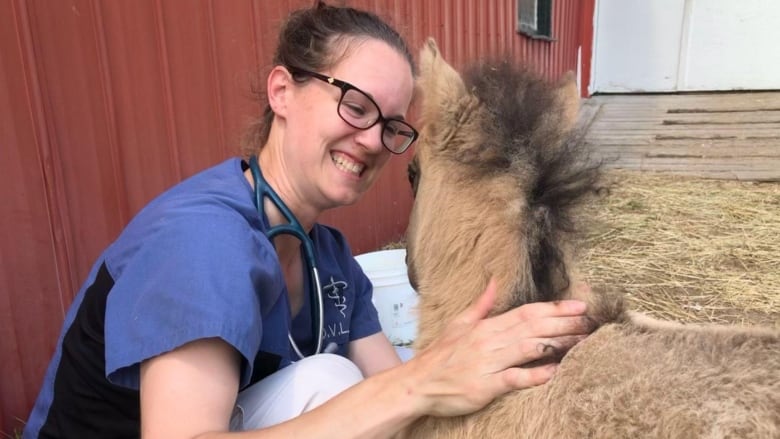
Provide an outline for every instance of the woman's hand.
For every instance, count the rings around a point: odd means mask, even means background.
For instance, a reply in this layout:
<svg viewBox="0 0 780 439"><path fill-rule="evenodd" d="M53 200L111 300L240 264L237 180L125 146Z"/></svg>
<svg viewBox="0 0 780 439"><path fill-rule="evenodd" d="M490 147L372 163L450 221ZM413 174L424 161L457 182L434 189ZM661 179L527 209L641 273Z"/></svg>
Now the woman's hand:
<svg viewBox="0 0 780 439"><path fill-rule="evenodd" d="M486 290L474 304L460 315L447 327L442 336L408 363L414 383L410 389L422 397L421 411L430 415L451 416L466 414L479 410L497 397L509 391L543 384L549 380L557 367L557 363L536 366L520 367L525 364L564 353L593 330L590 320L585 316L586 306L584 302L570 300L555 302L527 304L496 316L487 318L496 298L496 284L492 280Z"/></svg>

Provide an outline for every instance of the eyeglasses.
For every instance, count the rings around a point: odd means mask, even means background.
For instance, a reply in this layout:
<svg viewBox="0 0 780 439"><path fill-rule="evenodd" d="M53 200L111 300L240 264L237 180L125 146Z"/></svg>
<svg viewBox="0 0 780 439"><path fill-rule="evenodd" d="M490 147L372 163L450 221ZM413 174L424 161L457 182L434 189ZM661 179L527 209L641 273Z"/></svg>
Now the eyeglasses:
<svg viewBox="0 0 780 439"><path fill-rule="evenodd" d="M351 84L322 74L288 66L289 71L293 74L304 74L342 89L337 109L338 114L349 126L362 130L366 130L381 122L382 126L381 142L386 149L393 153L398 154L405 152L408 148L418 137L418 132L410 125L401 119L384 117L375 101L364 92Z"/></svg>

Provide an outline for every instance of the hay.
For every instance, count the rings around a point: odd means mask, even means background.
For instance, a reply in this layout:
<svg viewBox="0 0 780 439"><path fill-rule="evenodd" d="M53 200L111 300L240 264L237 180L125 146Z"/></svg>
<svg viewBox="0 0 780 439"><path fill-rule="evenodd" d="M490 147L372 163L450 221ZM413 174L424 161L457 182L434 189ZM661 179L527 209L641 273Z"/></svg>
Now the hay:
<svg viewBox="0 0 780 439"><path fill-rule="evenodd" d="M616 289L627 295L631 307L662 319L690 322L731 323L745 325L761 324L780 328L780 184L698 179L670 175L611 170L607 175L610 189L607 194L587 207L588 232L581 259L581 268L594 288Z"/></svg>
<svg viewBox="0 0 780 439"><path fill-rule="evenodd" d="M580 268L594 289L616 290L626 295L632 308L662 319L682 322L780 326L780 184L702 179L665 174L615 170L607 172L605 180L609 189L603 197L588 205L584 211L588 230L580 260ZM405 240L387 243L382 249L405 248Z"/></svg>

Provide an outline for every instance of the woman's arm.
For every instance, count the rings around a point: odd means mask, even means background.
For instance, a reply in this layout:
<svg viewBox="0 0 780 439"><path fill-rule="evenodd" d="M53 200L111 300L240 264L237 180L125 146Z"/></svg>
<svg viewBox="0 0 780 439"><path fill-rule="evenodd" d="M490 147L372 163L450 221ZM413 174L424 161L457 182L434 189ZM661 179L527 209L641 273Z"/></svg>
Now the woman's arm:
<svg viewBox="0 0 780 439"><path fill-rule="evenodd" d="M239 375L239 354L228 344L220 339L210 338L192 342L141 363L141 430L143 439L212 438L263 438L322 437L324 432L332 432L346 438L388 436L418 416L413 410L412 400L416 395L406 394L398 387L400 378L397 372L365 381L315 409L289 421L263 430L229 433L228 428L238 389Z"/></svg>
<svg viewBox="0 0 780 439"><path fill-rule="evenodd" d="M573 301L528 304L493 318L486 318L496 297L495 284L491 283L479 300L450 324L442 337L407 362L372 376L311 411L289 421L264 430L227 434L229 420L238 389L239 362L237 353L226 343L216 338L196 341L143 363L141 369L141 416L143 438L229 438L318 437L332 433L342 438L389 437L422 415L450 416L466 414L482 408L496 397L509 391L539 385L550 379L555 369L554 364L524 369L518 366L544 357L549 350L543 347L551 344L562 350L570 348L591 330L589 320L584 316L585 303Z"/></svg>
<svg viewBox="0 0 780 439"><path fill-rule="evenodd" d="M140 373L141 437L146 438L192 438L203 432L227 430L238 392L240 359L238 352L226 342L218 338L209 338L191 342L171 351L142 362Z"/></svg>
<svg viewBox="0 0 780 439"><path fill-rule="evenodd" d="M401 361L396 351L384 333L381 332L350 342L348 348L348 356L350 360L356 364L363 374L364 377L369 377L383 371L400 365Z"/></svg>

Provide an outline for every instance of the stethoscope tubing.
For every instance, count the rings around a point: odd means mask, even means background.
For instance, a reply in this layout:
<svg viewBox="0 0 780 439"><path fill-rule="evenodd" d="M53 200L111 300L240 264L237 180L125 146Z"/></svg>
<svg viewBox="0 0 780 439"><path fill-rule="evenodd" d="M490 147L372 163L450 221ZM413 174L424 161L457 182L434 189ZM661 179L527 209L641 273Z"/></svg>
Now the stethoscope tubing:
<svg viewBox="0 0 780 439"><path fill-rule="evenodd" d="M273 246L273 238L282 234L292 235L301 241L304 252L304 258L309 270L310 294L312 309L312 329L315 333L315 337L317 341L313 355L317 355L322 352L324 325L324 308L322 290L313 242L293 213L263 177L256 156L254 155L249 160L250 168L254 182L254 202L261 220L264 215L264 209L263 198L268 198L280 212L288 223L270 227L265 233ZM288 332L288 339L294 351L302 359L306 357L300 349L289 331Z"/></svg>

